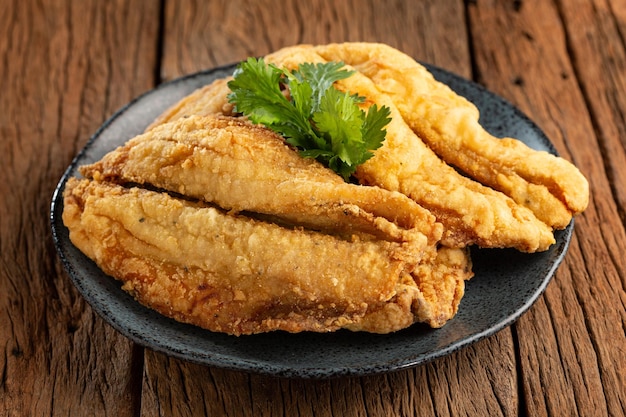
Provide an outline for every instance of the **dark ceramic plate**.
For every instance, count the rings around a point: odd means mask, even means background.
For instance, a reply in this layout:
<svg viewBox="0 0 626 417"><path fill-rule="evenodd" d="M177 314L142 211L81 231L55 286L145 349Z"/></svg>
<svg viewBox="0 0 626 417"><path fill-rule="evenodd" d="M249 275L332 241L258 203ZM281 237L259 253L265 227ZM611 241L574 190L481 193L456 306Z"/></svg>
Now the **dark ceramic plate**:
<svg viewBox="0 0 626 417"><path fill-rule="evenodd" d="M57 187L51 206L51 222L54 240L61 259L74 284L97 313L124 335L139 344L181 359L211 366L288 377L321 378L348 375L369 375L415 366L449 354L509 326L527 310L543 292L565 254L572 234L573 224L556 234L556 244L546 252L528 255L512 250L473 250L475 277L469 282L457 316L440 329L435 330L418 325L393 334L379 335L341 331L329 334L291 334L280 332L250 336L235 337L211 332L174 321L140 305L121 289L119 283L106 275L91 261L72 245L61 219L63 208L62 194L68 177L77 175L77 166L98 161L103 155L142 131L160 113L187 94L219 77L231 74L235 66L227 66L198 73L169 82L141 96L120 110L98 130L68 168ZM534 148L555 153L555 149L540 129L512 105L478 85L438 68L428 66L437 78L475 103L481 110L483 126L495 135L516 137Z"/></svg>

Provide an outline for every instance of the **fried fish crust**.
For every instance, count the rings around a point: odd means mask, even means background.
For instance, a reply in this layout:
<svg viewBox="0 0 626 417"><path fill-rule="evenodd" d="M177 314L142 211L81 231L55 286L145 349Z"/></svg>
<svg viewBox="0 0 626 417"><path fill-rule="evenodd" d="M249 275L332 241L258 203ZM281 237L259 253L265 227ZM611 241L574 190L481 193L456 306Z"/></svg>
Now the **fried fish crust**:
<svg viewBox="0 0 626 417"><path fill-rule="evenodd" d="M515 139L495 139L481 131L476 107L434 80L425 68L392 48L377 44L352 43L315 46L303 45L283 49L266 57L266 61L292 69L303 63L342 60L357 73L335 86L366 98L363 109L375 103L391 108L392 118L383 147L355 173L362 185L349 184L313 160L303 159L277 135L234 114L227 97L229 77L217 80L189 95L162 114L142 134L81 171L87 179L69 179L65 189L63 218L74 244L108 274L123 282L123 289L134 295L138 301L166 316L218 332L239 335L279 330L325 332L343 329L381 333L397 331L418 322L440 328L456 314L468 280L473 276L468 246L513 247L526 252L545 250L554 242L552 228L560 228L587 205L585 183L575 174L569 182L570 165L529 149ZM556 165L546 173L537 172L540 163ZM459 174L456 169L464 170L470 178Z"/></svg>
<svg viewBox="0 0 626 417"><path fill-rule="evenodd" d="M443 229L432 214L404 195L379 188L347 183L335 173L315 160L303 158L280 137L269 129L255 125L242 118L218 116L189 116L156 126L106 155L99 162L79 168L83 175L97 180L148 185L214 204L224 209L236 212L243 211L270 216L273 220L291 225L335 233L367 233L377 238L395 241L412 241L417 253L439 242Z"/></svg>
<svg viewBox="0 0 626 417"><path fill-rule="evenodd" d="M123 289L135 296L138 301L166 316L214 331L238 335L280 330L291 332L311 331L324 332L345 328L383 333L399 330L419 320L430 320L428 304L437 300L424 296L410 274L418 263L436 263L451 271L453 263L430 257L416 258L404 244L379 240L347 241L336 236L300 229L287 229L277 225L226 212L203 203L177 198L165 193L85 179L70 178L65 188L63 220L70 232L70 240L106 273L123 282ZM459 273L456 277L461 280L465 277Z"/></svg>
<svg viewBox="0 0 626 417"><path fill-rule="evenodd" d="M387 136L383 147L377 150L374 157L357 169L356 176L362 184L375 185L405 194L431 212L445 227L443 239L448 247L463 247L476 244L482 247L513 247L526 252L545 251L554 241L551 227L539 219L532 211L501 192L460 174L437 155L407 123L391 98L380 91L371 79L358 72L349 78L338 82L337 86L366 97L365 107L374 103L386 105L392 109L392 122L387 128ZM232 105L228 103L228 79L220 79L184 98L161 116L153 123L152 128L160 123L169 122L192 115L232 114ZM300 45L282 49L266 57L267 61L293 69L303 62L328 62L315 51L322 46Z"/></svg>
<svg viewBox="0 0 626 417"><path fill-rule="evenodd" d="M186 117L196 115L218 115L233 116L234 105L228 101L227 95L231 92L227 84L233 77L218 78L208 85L199 88L183 98L167 109L154 120L146 129L146 132L157 126Z"/></svg>
<svg viewBox="0 0 626 417"><path fill-rule="evenodd" d="M424 323L433 328L440 328L456 315L462 298L465 293L465 282L473 277L472 264L468 248L450 248L442 246L437 251L436 257L426 259L412 272L410 277L404 276L396 288L396 294L390 302L383 304L377 309L371 308L365 316L357 322L346 325L347 329L354 331L365 331L373 333L387 333L389 328L401 329L416 323Z"/></svg>
<svg viewBox="0 0 626 417"><path fill-rule="evenodd" d="M362 183L400 192L408 196L433 213L444 226L443 243L450 247L463 247L475 244L488 248L512 247L525 252L545 251L554 241L552 229L536 217L531 210L520 205L504 194L462 175L435 154L408 125L390 97L378 90L371 79L356 71L353 75L336 83L337 88L365 97L364 107L375 104L391 108L391 122L386 126L387 134L382 147L376 150L373 157L358 167L355 175ZM294 70L302 62L326 62L312 46L301 45L282 49L267 56L266 61Z"/></svg>
<svg viewBox="0 0 626 417"><path fill-rule="evenodd" d="M335 43L312 48L327 61L343 61L370 79L381 92L389 96L406 122L435 153L448 163L480 182L504 193L521 205L529 208L542 221L552 228L561 229L568 225L573 216L583 211L588 206L589 194L588 182L581 172L569 161L546 152L532 149L519 140L512 138L495 138L479 124L479 111L473 103L453 91L449 86L436 80L426 68L404 53L385 44L373 43Z"/></svg>

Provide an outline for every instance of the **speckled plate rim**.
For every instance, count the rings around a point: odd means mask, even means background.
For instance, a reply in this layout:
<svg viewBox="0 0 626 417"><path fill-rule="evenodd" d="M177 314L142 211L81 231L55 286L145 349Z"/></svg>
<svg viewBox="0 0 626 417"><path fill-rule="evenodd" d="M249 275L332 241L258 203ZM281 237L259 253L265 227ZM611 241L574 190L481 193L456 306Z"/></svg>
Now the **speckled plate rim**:
<svg viewBox="0 0 626 417"><path fill-rule="evenodd" d="M142 306L120 288L120 284L100 271L95 264L73 246L62 220L63 203L62 194L69 177L76 176L79 165L97 160L105 153L139 133L159 114L184 96L215 79L231 74L234 64L199 72L167 82L139 96L118 111L100 127L74 159L61 178L52 197L50 216L53 240L60 259L72 282L96 313L123 335L142 346L194 363L221 368L292 378L320 378L373 375L417 366L447 355L493 334L511 325L534 304L544 291L567 251L574 227L573 220L565 230L555 232L556 242L548 251L537 254L524 254L511 250L471 250L476 276L469 282L457 316L439 330L418 325L390 335L376 335L343 331L325 334L308 333L292 334L277 332L259 335L237 337L214 333L192 326L176 322ZM475 103L481 111L481 122L493 135L517 137L532 147L556 154L555 148L542 131L522 112L505 100L473 82L435 66L424 64L438 79Z"/></svg>

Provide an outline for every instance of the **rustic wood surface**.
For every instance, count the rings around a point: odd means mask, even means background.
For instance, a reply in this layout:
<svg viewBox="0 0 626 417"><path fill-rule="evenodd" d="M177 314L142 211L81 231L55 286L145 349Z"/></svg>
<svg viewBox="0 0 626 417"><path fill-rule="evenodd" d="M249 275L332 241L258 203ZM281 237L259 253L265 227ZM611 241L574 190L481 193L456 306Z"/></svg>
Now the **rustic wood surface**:
<svg viewBox="0 0 626 417"><path fill-rule="evenodd" d="M0 412L0 416L328 416L626 416L626 230L626 3L622 0L415 0L409 1L335 0L181 0L144 1L0 0ZM546 132L562 155L577 164L591 182L592 198L588 210L576 220L575 234L566 258L540 300L511 327L458 352L422 366L385 375L315 381L276 378L195 365L141 348L119 334L94 313L73 287L54 251L48 217L52 192L65 167L103 121L126 102L166 80L209 67L226 64L292 44L358 40L385 42L411 55L477 81L516 104Z"/></svg>

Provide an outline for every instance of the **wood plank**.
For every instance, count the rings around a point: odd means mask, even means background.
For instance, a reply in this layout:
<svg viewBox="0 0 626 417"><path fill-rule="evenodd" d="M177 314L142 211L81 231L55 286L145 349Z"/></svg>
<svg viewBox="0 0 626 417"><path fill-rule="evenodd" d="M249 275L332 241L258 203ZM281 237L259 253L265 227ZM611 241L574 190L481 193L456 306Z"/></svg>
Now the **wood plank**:
<svg viewBox="0 0 626 417"><path fill-rule="evenodd" d="M414 415L418 411L440 416L470 415L517 416L518 402L513 340L509 331L505 330L466 349L423 366L379 376L340 378L325 380L285 379L212 368L184 362L159 353L147 351L141 415L194 416L198 414L240 416L365 416Z"/></svg>
<svg viewBox="0 0 626 417"><path fill-rule="evenodd" d="M323 0L307 2L283 1L278 9L273 1L219 0L207 2L187 0L181 2L166 2L164 44L161 77L164 81L207 68L234 63L251 56L263 55L283 47L303 43L315 44L350 41L382 42L398 48L415 58L439 65L466 77L471 77L469 51L466 40L463 2L458 0L426 1L409 3L397 2L393 5L375 0L350 0L339 2L332 0Z"/></svg>
<svg viewBox="0 0 626 417"><path fill-rule="evenodd" d="M617 131L625 126L619 119L626 109L625 101L606 99L618 97L613 92L624 90L624 46L608 40L621 38L614 23L619 22L618 11L623 14L625 8L612 7L606 2L550 2L526 0L522 2L477 2L470 7L471 27L482 29L472 31L476 62L481 81L489 88L508 98L534 119L547 133L563 156L575 162L588 177L592 188L592 199L589 209L576 220L575 238L566 259L542 300L515 326L519 337L520 363L528 415L624 415L623 393L626 389L624 346L626 342L623 330L625 319L624 300L625 266L622 247L626 244L622 198L623 188L618 192L615 187L618 170L624 167L624 146ZM620 299L622 303L611 303L606 301ZM502 49L508 50L508 54L498 54ZM540 25L536 15L542 16Z"/></svg>
<svg viewBox="0 0 626 417"><path fill-rule="evenodd" d="M576 0L572 2L558 1L558 10L564 22L565 38L568 47L584 101L588 107L597 139L597 145L603 156L607 176L611 181L612 190L622 221L626 221L626 176L620 174L620 170L626 163L626 120L623 113L626 108L626 98L623 93L626 89L626 4L622 1L601 0L585 1Z"/></svg>
<svg viewBox="0 0 626 417"><path fill-rule="evenodd" d="M0 145L0 177L0 292L0 415L105 415L132 416L138 409L136 383L141 381L142 351L97 318L78 294L61 268L52 245L48 218L50 200L56 183L73 156L100 124L117 108L153 84L157 33L158 11L151 2L133 2L133 8L123 1L48 2L18 0L3 2L0 8Z"/></svg>
<svg viewBox="0 0 626 417"><path fill-rule="evenodd" d="M510 330L504 330L495 336L429 365L381 376L314 381L272 378L193 365L158 354L147 353L141 415L191 415L205 409L207 414L226 415L361 416L413 415L419 410L429 410L434 415L516 415L519 406L514 344ZM469 77L471 71L463 1L433 0L398 4L401 13L390 14L390 5L383 2L371 1L334 2L329 0L313 2L284 1L279 9L273 8L270 1L211 1L204 7L204 2L188 1L166 3L164 45L161 76L166 80L207 68L231 63L252 55L261 55L284 46L300 43L320 43L350 41L378 41L397 47L417 58Z"/></svg>
<svg viewBox="0 0 626 417"><path fill-rule="evenodd" d="M602 393L592 392L596 397L589 401L590 408L599 406L611 416L626 415L626 337L624 330L626 323L626 259L623 255L626 239L626 176L623 172L626 161L626 99L623 93L626 88L626 4L621 0L585 2L558 2L559 11L565 24L567 43L585 102L591 113L594 131L601 154L604 170L597 169L597 178L606 176L607 184L602 181L600 190L596 195L598 214L593 224L588 224L586 230L596 229L596 225L601 224L601 231L593 236L587 236L581 249L584 254L576 265L588 264L589 254L594 257L592 265L599 267L592 269L588 268L589 285L580 285L575 281L576 296L580 300L594 300L581 303L593 349L590 355L595 355L600 381L604 389ZM571 268L572 274L580 274L577 269ZM604 247L597 248L597 242L603 242ZM606 300L621 300L607 304ZM590 143L581 138L581 142Z"/></svg>

